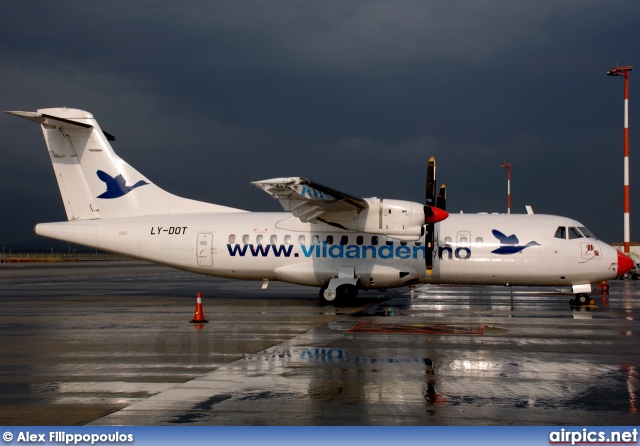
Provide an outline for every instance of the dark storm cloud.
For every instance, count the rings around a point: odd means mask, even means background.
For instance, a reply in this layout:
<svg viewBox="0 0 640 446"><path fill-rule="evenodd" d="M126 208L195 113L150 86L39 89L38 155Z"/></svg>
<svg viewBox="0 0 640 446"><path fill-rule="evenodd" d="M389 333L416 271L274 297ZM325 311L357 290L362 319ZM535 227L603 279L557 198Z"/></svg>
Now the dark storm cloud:
<svg viewBox="0 0 640 446"><path fill-rule="evenodd" d="M239 1L183 2L6 2L0 33L0 102L6 111L66 106L91 110L104 129L116 135L115 151L160 186L180 195L252 210L280 210L276 202L248 185L249 181L279 176L301 175L356 195L423 200L425 162L432 154L437 157L439 180L448 186L450 211L505 211L506 172L498 167L504 161L513 163L513 208L520 213L528 203L537 211L575 217L609 240L622 239L622 81L603 75L612 65L638 63L639 5L634 1L553 1L529 2L495 1ZM7 115L0 119L0 147L3 153L1 238L28 239L34 222L64 219L64 213L39 128ZM633 163L634 128L639 128L633 101L635 71L632 75L631 141ZM634 187L632 170L632 209L640 210Z"/></svg>

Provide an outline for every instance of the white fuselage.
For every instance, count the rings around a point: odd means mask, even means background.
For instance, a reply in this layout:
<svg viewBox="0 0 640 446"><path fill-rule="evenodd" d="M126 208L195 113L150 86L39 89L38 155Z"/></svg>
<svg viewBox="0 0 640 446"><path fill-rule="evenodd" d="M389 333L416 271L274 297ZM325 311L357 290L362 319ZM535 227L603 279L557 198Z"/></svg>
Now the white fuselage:
<svg viewBox="0 0 640 446"><path fill-rule="evenodd" d="M345 271L353 271L363 289L399 287L418 282L426 283L527 285L567 286L592 283L615 278L617 274L617 250L596 238L557 238L557 228L579 228L581 224L568 218L546 215L453 214L435 226L436 242L433 253L433 268L425 268L425 257L430 255L425 245L425 236L416 242L403 242L383 236L347 231L322 223L303 223L289 213L231 212L148 216L140 217L87 220L38 224L35 229L39 235L109 251L202 274L235 279L276 280L311 286L322 286ZM510 238L501 242L494 231Z"/></svg>

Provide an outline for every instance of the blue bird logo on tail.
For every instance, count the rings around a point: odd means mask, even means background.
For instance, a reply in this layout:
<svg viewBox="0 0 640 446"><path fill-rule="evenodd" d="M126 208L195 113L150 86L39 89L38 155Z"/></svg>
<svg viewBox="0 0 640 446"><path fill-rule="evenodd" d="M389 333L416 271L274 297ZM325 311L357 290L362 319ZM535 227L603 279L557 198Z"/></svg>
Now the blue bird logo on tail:
<svg viewBox="0 0 640 446"><path fill-rule="evenodd" d="M539 246L541 245L534 241L529 242L525 245L519 245L519 241L518 237L514 234L507 236L503 233L495 229L491 231L495 237L500 241L501 246L498 248L492 251L492 253L504 255L508 255L517 253L523 250L528 247L535 246Z"/></svg>
<svg viewBox="0 0 640 446"><path fill-rule="evenodd" d="M107 190L96 198L108 199L117 198L125 195L135 188L149 184L148 182L141 180L132 186L127 186L124 177L120 174L114 177L111 176L103 171L97 170L97 175L100 180L106 183Z"/></svg>

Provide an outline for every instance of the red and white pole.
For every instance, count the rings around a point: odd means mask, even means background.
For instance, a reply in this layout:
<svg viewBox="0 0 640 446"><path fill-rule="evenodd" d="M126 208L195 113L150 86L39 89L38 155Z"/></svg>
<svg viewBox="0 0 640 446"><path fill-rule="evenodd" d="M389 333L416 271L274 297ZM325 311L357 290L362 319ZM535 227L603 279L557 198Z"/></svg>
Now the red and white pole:
<svg viewBox="0 0 640 446"><path fill-rule="evenodd" d="M630 251L630 199L629 176L629 140L628 117L629 104L628 95L628 74L629 70L625 70L624 73L624 252L628 254Z"/></svg>
<svg viewBox="0 0 640 446"><path fill-rule="evenodd" d="M623 251L628 254L630 251L630 211L629 160L629 145L628 112L629 108L628 89L628 75L634 66L621 66L610 69L606 74L613 76L624 76L624 246Z"/></svg>

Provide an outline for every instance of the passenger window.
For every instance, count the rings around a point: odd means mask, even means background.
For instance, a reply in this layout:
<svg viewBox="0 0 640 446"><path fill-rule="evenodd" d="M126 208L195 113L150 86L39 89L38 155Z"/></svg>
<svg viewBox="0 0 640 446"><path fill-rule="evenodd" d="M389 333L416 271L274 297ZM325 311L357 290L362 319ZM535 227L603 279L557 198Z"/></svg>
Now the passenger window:
<svg viewBox="0 0 640 446"><path fill-rule="evenodd" d="M357 237L356 241L357 245L363 245L363 236L357 236Z"/></svg>
<svg viewBox="0 0 640 446"><path fill-rule="evenodd" d="M312 244L316 245L320 244L319 235L313 235L312 240Z"/></svg>
<svg viewBox="0 0 640 446"><path fill-rule="evenodd" d="M387 239L385 243L386 243L387 246L392 246L393 244L393 240Z"/></svg>
<svg viewBox="0 0 640 446"><path fill-rule="evenodd" d="M263 235L261 234L259 235L257 235L256 240L257 245L262 245L263 241Z"/></svg>
<svg viewBox="0 0 640 446"><path fill-rule="evenodd" d="M375 246L378 245L378 236L372 236L371 239L371 244Z"/></svg>
<svg viewBox="0 0 640 446"><path fill-rule="evenodd" d="M415 244L415 246L421 246L422 244L422 242L421 241L417 241L413 244Z"/></svg>
<svg viewBox="0 0 640 446"><path fill-rule="evenodd" d="M228 243L230 244L234 244L235 242L235 238L236 238L235 234L230 234L228 239Z"/></svg>
<svg viewBox="0 0 640 446"><path fill-rule="evenodd" d="M272 245L276 245L277 243L277 235L271 235L270 238L270 244Z"/></svg>
<svg viewBox="0 0 640 446"><path fill-rule="evenodd" d="M483 242L483 238L481 237L477 237L475 242L478 247L482 246Z"/></svg>
<svg viewBox="0 0 640 446"><path fill-rule="evenodd" d="M554 236L556 238L562 239L566 239L566 227L562 226L561 226L557 228L557 229Z"/></svg>
<svg viewBox="0 0 640 446"><path fill-rule="evenodd" d="M250 235L247 234L243 235L242 239L242 243L245 244L249 243L249 236Z"/></svg>
<svg viewBox="0 0 640 446"><path fill-rule="evenodd" d="M405 241L401 241L400 244L402 246L406 246L407 244L407 242Z"/></svg>
<svg viewBox="0 0 640 446"><path fill-rule="evenodd" d="M291 235L285 235L284 239L284 243L287 244L291 244Z"/></svg>
<svg viewBox="0 0 640 446"><path fill-rule="evenodd" d="M464 237L460 237L460 245L462 246L466 246L468 244L468 240L467 237L463 236Z"/></svg>
<svg viewBox="0 0 640 446"><path fill-rule="evenodd" d="M348 243L348 236L342 236L340 242L341 245L347 245Z"/></svg>
<svg viewBox="0 0 640 446"><path fill-rule="evenodd" d="M306 243L305 242L306 240L304 235L299 235L298 240L298 244L302 245Z"/></svg>
<svg viewBox="0 0 640 446"><path fill-rule="evenodd" d="M569 239L574 239L581 238L583 237L581 233L574 227L569 227Z"/></svg>
<svg viewBox="0 0 640 446"><path fill-rule="evenodd" d="M452 241L452 238L450 237L445 237L444 242L445 245L451 245Z"/></svg>
<svg viewBox="0 0 640 446"><path fill-rule="evenodd" d="M333 237L334 236L331 235L327 236L326 241L328 245L332 245L333 243Z"/></svg>

